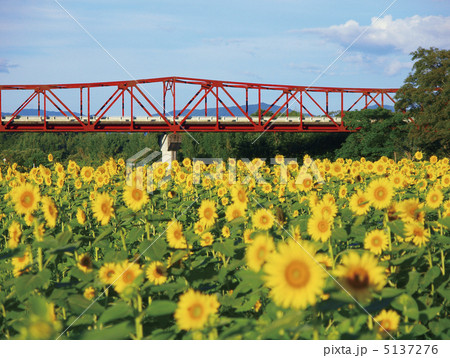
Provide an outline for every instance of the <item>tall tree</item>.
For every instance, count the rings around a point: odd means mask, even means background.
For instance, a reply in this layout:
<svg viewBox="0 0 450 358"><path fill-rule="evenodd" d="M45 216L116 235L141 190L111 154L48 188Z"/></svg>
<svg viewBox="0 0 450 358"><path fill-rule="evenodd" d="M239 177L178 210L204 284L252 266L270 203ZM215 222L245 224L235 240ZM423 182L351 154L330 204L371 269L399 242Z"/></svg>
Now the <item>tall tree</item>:
<svg viewBox="0 0 450 358"><path fill-rule="evenodd" d="M349 135L341 147L336 151L336 155L343 158L359 159L362 155L371 161L377 159L381 156L394 157L394 152L403 153L408 147L403 139L407 133L409 125L403 120L403 116L399 113L394 113L389 110L381 108L375 109L368 109L360 111L355 111L347 112L344 119L345 124L349 129L357 131Z"/></svg>
<svg viewBox="0 0 450 358"><path fill-rule="evenodd" d="M448 155L450 151L450 106L449 104L450 92L449 72L450 68L450 50L443 50L435 48L425 49L419 47L416 51L411 53L414 63L412 71L405 80L404 84L399 90L396 95L397 102L395 106L396 110L403 110L407 116L413 119L416 125L411 127L409 135L418 149L422 149L430 154L439 154Z"/></svg>

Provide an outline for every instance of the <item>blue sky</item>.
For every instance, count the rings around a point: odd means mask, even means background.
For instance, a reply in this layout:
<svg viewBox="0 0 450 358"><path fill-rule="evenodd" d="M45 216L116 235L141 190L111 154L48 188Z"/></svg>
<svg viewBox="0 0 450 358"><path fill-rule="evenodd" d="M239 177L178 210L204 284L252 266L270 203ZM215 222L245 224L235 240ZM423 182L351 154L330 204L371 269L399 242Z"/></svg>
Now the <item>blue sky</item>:
<svg viewBox="0 0 450 358"><path fill-rule="evenodd" d="M393 1L316 0L299 1L289 0L229 1L133 0L59 0L60 4L72 14L132 76L139 79L166 76L181 76L254 82L307 85L351 87L400 87L411 68L409 53L419 46L428 47L450 48L450 1L441 0L398 0L377 21L378 17ZM72 20L54 0L30 0L12 1L0 0L0 84L61 83L125 80L131 77ZM344 49L367 28L366 33L343 55ZM318 75L323 71L341 54L340 58L317 80Z"/></svg>

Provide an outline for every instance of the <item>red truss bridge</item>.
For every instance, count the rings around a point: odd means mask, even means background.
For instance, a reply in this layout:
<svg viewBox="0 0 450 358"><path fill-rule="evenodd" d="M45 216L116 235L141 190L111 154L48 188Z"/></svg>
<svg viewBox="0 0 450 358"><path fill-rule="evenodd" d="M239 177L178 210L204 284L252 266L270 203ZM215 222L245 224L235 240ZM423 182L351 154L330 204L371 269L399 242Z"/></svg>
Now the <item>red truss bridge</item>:
<svg viewBox="0 0 450 358"><path fill-rule="evenodd" d="M396 89L313 87L236 82L177 77L164 77L151 79L110 82L38 85L0 85L0 132L42 131L47 132L179 132L184 131L205 132L347 132L344 117L346 111L393 105ZM16 109L13 113L2 113L2 104ZM339 111L329 112L329 103L333 105Z"/></svg>

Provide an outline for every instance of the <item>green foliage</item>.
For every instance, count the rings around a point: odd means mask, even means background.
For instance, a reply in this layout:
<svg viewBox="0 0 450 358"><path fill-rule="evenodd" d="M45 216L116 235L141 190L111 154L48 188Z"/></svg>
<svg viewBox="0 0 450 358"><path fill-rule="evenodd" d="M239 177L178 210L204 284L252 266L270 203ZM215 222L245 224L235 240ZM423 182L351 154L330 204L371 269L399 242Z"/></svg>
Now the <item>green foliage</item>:
<svg viewBox="0 0 450 358"><path fill-rule="evenodd" d="M23 133L0 133L0 161L4 158L9 162L14 162L24 166L31 167L34 165L44 164L48 162L47 157L49 153L53 154L55 160L65 163L72 159L81 165L98 165L110 157L116 157L128 158L140 150L146 147L155 150L159 149L156 133L149 134L141 133Z"/></svg>
<svg viewBox="0 0 450 358"><path fill-rule="evenodd" d="M330 157L330 154L340 147L347 137L348 133L279 133L265 132L264 134L258 133L194 133L195 142L189 135L183 134L183 138L182 147L180 151L180 159L185 157L194 158L222 158L225 160L228 158L272 158L277 154L282 154L288 158L302 158L306 153L314 158L321 158Z"/></svg>
<svg viewBox="0 0 450 358"><path fill-rule="evenodd" d="M360 111L347 112L344 119L345 125L352 130L360 129L349 135L341 147L337 150L336 155L343 158L349 158L356 159L363 156L370 160L373 160L381 156L394 157L394 153L402 153L408 148L404 138L408 131L410 125L403 120L403 116L398 113L394 113L386 109L380 108L375 109L368 109Z"/></svg>
<svg viewBox="0 0 450 358"><path fill-rule="evenodd" d="M449 102L450 96L450 50L442 50L435 48L425 49L419 47L416 51L411 53L414 63L413 70L405 80L404 84L396 94L397 103L394 107L398 110L406 110L406 116L413 118L416 125L410 128L409 137L413 139L415 145L429 154L448 155L450 152L450 106Z"/></svg>

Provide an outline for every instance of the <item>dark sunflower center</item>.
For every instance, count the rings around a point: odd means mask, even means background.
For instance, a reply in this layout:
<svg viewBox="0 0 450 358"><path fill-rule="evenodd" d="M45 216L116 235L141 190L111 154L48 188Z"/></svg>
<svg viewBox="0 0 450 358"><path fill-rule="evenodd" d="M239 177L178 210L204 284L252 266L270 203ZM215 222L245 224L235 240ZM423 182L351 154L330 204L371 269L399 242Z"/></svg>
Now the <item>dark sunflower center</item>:
<svg viewBox="0 0 450 358"><path fill-rule="evenodd" d="M110 208L110 207L107 202L105 202L101 205L101 209L104 214L109 214Z"/></svg>
<svg viewBox="0 0 450 358"><path fill-rule="evenodd" d="M348 282L351 287L355 289L363 289L368 287L369 285L369 277L368 273L364 268L360 267L353 269L348 276Z"/></svg>
<svg viewBox="0 0 450 358"><path fill-rule="evenodd" d="M84 256L80 261L80 264L85 267L90 267L91 265L91 260L88 256Z"/></svg>

